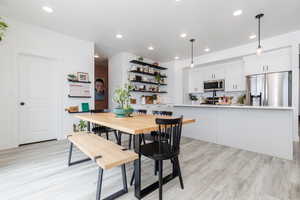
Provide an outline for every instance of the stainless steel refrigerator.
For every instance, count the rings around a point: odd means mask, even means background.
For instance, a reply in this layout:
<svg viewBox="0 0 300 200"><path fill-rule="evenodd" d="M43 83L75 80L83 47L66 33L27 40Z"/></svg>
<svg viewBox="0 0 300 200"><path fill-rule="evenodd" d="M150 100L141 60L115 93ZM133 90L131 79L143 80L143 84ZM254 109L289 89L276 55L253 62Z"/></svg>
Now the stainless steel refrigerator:
<svg viewBox="0 0 300 200"><path fill-rule="evenodd" d="M246 78L247 82L246 85L247 91L246 98L247 105L262 106L287 107L291 106L292 102L292 72L277 72L275 73L269 73L247 76Z"/></svg>

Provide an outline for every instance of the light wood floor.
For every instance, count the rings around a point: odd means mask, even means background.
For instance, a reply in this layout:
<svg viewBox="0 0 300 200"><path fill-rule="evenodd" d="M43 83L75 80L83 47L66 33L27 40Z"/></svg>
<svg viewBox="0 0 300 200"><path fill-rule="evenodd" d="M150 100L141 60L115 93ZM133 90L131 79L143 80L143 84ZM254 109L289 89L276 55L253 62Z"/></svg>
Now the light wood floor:
<svg viewBox="0 0 300 200"><path fill-rule="evenodd" d="M180 158L185 187L184 191L180 189L179 181L175 179L164 186L164 199L169 200L177 199L182 200L280 200L300 200L300 148L299 143L295 143L295 161L289 161L223 146L190 139L183 138ZM94 163L89 162L68 168L66 164L69 144L65 141L56 141L45 143L37 144L4 151L0 151L0 200L95 200L97 169ZM121 172L119 167L105 172L103 186L103 197L121 188ZM144 186L158 179L153 174L153 164L152 160L143 159L142 180ZM118 199L123 200L130 200L134 199L133 187L129 187L129 193ZM158 191L149 195L144 199L158 199ZM127 164L128 181L132 173L132 164ZM165 173L170 172L170 163L165 161ZM76 152L74 158L82 158L82 153Z"/></svg>

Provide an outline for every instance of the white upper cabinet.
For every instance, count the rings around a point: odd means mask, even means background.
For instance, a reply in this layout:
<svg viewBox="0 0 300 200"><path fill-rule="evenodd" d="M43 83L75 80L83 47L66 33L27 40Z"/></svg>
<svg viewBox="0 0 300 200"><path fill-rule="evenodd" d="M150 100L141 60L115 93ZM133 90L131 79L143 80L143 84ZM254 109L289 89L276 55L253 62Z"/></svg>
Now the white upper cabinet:
<svg viewBox="0 0 300 200"><path fill-rule="evenodd" d="M225 91L231 92L232 91L244 91L245 89L245 82L246 82L244 74L244 69L243 65L244 65L243 61L236 61L238 62L228 63L225 69L226 72L225 77Z"/></svg>
<svg viewBox="0 0 300 200"><path fill-rule="evenodd" d="M203 79L204 81L215 80L225 79L225 70L223 66L221 65L217 65L213 66L203 67L202 71L203 77Z"/></svg>
<svg viewBox="0 0 300 200"><path fill-rule="evenodd" d="M286 48L282 49L269 52L264 53L260 56L254 55L244 57L245 65L245 75L251 75L256 74L267 73L285 71L290 71L292 67L291 66L291 49L289 48Z"/></svg>
<svg viewBox="0 0 300 200"><path fill-rule="evenodd" d="M201 73L201 69L199 68L195 68L197 69L190 69L189 74L189 93L202 93L203 91L203 74Z"/></svg>

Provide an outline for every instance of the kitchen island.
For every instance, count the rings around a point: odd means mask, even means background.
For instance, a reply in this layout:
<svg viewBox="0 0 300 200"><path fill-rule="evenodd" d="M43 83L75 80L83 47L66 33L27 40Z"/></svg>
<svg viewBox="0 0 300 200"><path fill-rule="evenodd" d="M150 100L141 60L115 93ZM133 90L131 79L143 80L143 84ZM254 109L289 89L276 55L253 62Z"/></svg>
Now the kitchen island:
<svg viewBox="0 0 300 200"><path fill-rule="evenodd" d="M196 105L176 104L173 108L174 113L177 115L181 114L188 118L195 118L197 122L189 126L185 127L183 132L184 136L219 144L269 155L291 160L293 159L293 115L294 109L291 107L271 107L235 105Z"/></svg>

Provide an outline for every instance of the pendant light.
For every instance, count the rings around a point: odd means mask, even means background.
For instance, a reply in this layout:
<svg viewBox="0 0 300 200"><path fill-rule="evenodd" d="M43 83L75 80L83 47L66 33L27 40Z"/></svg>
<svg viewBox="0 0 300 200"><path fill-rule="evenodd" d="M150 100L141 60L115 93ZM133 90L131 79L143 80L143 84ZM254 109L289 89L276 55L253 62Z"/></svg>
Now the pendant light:
<svg viewBox="0 0 300 200"><path fill-rule="evenodd" d="M190 39L191 45L191 63L190 67L193 68L194 66L194 45L195 39Z"/></svg>
<svg viewBox="0 0 300 200"><path fill-rule="evenodd" d="M261 18L265 15L262 13L259 14L254 17L258 20L258 47L256 51L256 53L258 56L261 55L263 50L261 44Z"/></svg>

